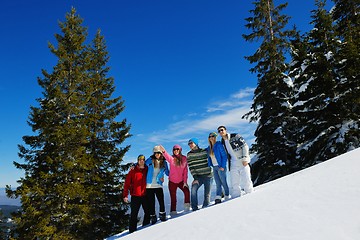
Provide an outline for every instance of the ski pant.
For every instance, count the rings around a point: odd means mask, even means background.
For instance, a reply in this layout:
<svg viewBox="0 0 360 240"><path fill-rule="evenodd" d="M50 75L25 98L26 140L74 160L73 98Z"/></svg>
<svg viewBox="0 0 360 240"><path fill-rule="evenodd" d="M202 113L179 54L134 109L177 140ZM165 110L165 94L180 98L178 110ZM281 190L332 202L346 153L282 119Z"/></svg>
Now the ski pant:
<svg viewBox="0 0 360 240"><path fill-rule="evenodd" d="M131 196L131 201L130 206L131 210L129 226L129 232L131 233L137 230L138 215L140 208L141 205L145 213L144 216L147 216L147 218L144 217L143 222L143 226L144 226L150 223L149 212L149 208L147 198L146 196L138 197L140 196Z"/></svg>
<svg viewBox="0 0 360 240"><path fill-rule="evenodd" d="M245 193L251 193L253 190L253 184L251 179L250 166L248 165L244 167L243 165L237 166L232 165L230 170L231 188L231 197L233 198L241 196L241 189L244 189Z"/></svg>
<svg viewBox="0 0 360 240"><path fill-rule="evenodd" d="M155 208L155 195L159 203L159 212L165 212L164 194L162 186L161 188L146 188L146 195L148 200L149 206L149 214L152 215L156 215Z"/></svg>
<svg viewBox="0 0 360 240"><path fill-rule="evenodd" d="M190 203L190 192L188 187L184 187L184 183L183 181L179 183L175 183L171 181L170 180L168 185L170 194L171 204L170 211L176 211L177 203L177 198L176 193L178 187L184 194L184 203Z"/></svg>

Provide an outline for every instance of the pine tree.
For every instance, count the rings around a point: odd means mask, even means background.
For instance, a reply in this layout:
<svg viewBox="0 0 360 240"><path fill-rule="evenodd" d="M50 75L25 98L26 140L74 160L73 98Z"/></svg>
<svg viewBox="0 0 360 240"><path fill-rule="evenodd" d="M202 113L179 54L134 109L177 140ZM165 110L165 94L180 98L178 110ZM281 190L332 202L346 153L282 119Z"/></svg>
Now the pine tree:
<svg viewBox="0 0 360 240"><path fill-rule="evenodd" d="M299 80L303 74L304 62L308 55L308 42L304 40L299 31L297 31L293 39L291 39L291 61L289 65L289 76L293 81L293 94L291 100L291 113L293 117L292 126L292 135L288 137L296 146L294 150L295 155L289 164L294 172L302 169L300 161L296 152L298 147L300 143L304 141L304 137L302 133L303 125L306 120L302 121L304 116L297 113L298 107L297 107L299 100Z"/></svg>
<svg viewBox="0 0 360 240"><path fill-rule="evenodd" d="M338 42L335 35L331 16L324 8L326 4L326 0L316 0L317 9L312 11L312 19L311 24L315 27L303 38L303 43L296 45L302 50L295 50L293 60L298 63L292 65L292 75L294 78L294 84L297 91L296 98L293 109L294 114L299 121L299 128L296 135L299 146L297 150L298 165L299 169L305 168L327 159L330 157L327 153L329 148L329 142L336 131L336 119L341 118L335 108L335 100L336 94L335 90L338 80L335 57L338 49Z"/></svg>
<svg viewBox="0 0 360 240"><path fill-rule="evenodd" d="M259 0L254 2L256 9L249 11L254 15L246 19L247 21L246 27L252 30L251 34L242 36L248 41L252 41L262 39L260 46L254 55L245 58L251 62L257 65L251 69L251 72L257 72L258 84L254 94L254 101L251 108L251 111L244 116L252 121L258 121L258 126L255 132L256 141L251 149L257 153L258 161L253 164L252 173L255 185L270 181L277 178L292 172L291 167L291 160L294 156L295 143L290 140L290 136L292 133L291 124L294 120L291 115L291 104L290 106L292 87L292 82L286 73L287 67L285 55L289 48L289 38L295 34L294 30L284 30L289 18L285 15L279 14L288 4L282 4L274 8L273 0Z"/></svg>
<svg viewBox="0 0 360 240"><path fill-rule="evenodd" d="M337 126L338 132L336 137L336 141L332 141L332 147L329 152L334 155L338 155L358 147L360 146L360 73L359 69L360 63L360 4L359 0L332 0L335 4L332 14L335 25L337 35L341 42L337 57L338 61L338 72L340 81L336 88L338 95L336 108L341 118L338 119Z"/></svg>
<svg viewBox="0 0 360 240"><path fill-rule="evenodd" d="M127 208L123 206L119 205L122 199L121 194L122 184L125 177L124 171L128 169L128 165L121 165L119 159L122 159L124 155L128 150L129 146L121 149L117 148L124 140L130 136L128 133L130 129L125 120L118 122L114 120L124 109L123 102L120 97L113 99L108 99L114 91L114 79L106 77L110 68L105 66L108 61L107 52L103 36L102 37L99 30L93 42L93 46L88 50L92 59L89 71L90 75L88 79L92 82L86 86L89 94L86 100L85 111L87 113L85 117L85 123L88 127L91 138L87 146L87 150L94 160L97 166L96 172L92 171L89 175L90 179L89 184L93 182L100 182L93 192L94 196L99 195L101 196L92 199L92 209L96 211L97 219L94 226L99 233L104 232L115 233L123 230L123 226L127 226L127 218L121 218L118 216L125 216Z"/></svg>
<svg viewBox="0 0 360 240"><path fill-rule="evenodd" d="M34 135L22 137L27 146L19 145L19 155L25 163L14 163L17 168L25 171L25 176L18 181L20 186L14 191L7 185L7 195L14 197L20 197L23 210L15 216L16 233L20 239L102 239L124 229L126 222L126 213L127 207L120 202L121 196L120 190L124 179L124 171L126 166L121 164L123 156L128 151L129 146L121 147L122 143L129 135L130 128L125 119L119 122L115 120L124 109L124 104L120 97L112 98L114 91L114 83L113 78L107 76L109 70L107 66L108 58L104 40L99 31L91 44L86 44L87 34L87 29L81 25L83 21L73 8L70 13L66 13L66 21L59 23L62 34L56 34L57 47L49 43L49 48L58 60L51 73L43 70L43 78L38 78L38 83L43 89L43 98L38 99L39 107L32 107L28 123L32 128Z"/></svg>

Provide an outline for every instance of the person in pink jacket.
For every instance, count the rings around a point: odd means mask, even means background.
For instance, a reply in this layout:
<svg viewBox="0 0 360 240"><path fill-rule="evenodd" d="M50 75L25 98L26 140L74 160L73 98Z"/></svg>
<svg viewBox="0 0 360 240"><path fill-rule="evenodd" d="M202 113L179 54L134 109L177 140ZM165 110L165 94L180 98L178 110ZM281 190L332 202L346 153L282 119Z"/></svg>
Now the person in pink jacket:
<svg viewBox="0 0 360 240"><path fill-rule="evenodd" d="M170 213L172 216L177 214L176 208L177 204L177 200L176 193L178 187L183 191L184 195L184 210L189 212L190 208L190 193L189 188L187 183L188 177L188 170L187 157L181 154L182 149L180 145L173 145L173 155L171 155L167 152L163 146L160 146L161 149L165 158L170 164L169 183L168 185L169 189L171 202Z"/></svg>

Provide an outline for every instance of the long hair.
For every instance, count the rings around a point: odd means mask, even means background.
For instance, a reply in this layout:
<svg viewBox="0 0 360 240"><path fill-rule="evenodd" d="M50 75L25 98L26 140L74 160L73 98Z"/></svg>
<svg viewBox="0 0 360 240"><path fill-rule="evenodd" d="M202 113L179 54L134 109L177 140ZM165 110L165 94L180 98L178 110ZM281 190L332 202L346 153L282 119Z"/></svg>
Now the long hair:
<svg viewBox="0 0 360 240"><path fill-rule="evenodd" d="M162 153L159 159L159 168L164 168L165 166L164 159L164 155L163 157ZM152 158L152 162L154 167L157 167L156 160L155 162L156 158L154 154L150 157Z"/></svg>
<svg viewBox="0 0 360 240"><path fill-rule="evenodd" d="M176 166L180 166L182 163L183 156L180 150L180 153L177 155L173 154L174 160L175 160L175 164Z"/></svg>
<svg viewBox="0 0 360 240"><path fill-rule="evenodd" d="M215 143L216 143L216 139L214 145L212 142L209 137L208 139L210 152L209 156L210 155L214 155L214 153L213 148Z"/></svg>

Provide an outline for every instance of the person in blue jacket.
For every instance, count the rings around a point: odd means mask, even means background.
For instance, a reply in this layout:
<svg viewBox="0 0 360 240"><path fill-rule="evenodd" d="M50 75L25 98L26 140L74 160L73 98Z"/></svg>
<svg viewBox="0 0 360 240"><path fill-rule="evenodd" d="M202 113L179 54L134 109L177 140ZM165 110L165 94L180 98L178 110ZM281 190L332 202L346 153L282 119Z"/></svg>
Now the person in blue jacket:
<svg viewBox="0 0 360 240"><path fill-rule="evenodd" d="M208 139L209 145L207 149L209 166L213 167L213 172L216 185L216 191L215 204L221 203L222 195L224 189L225 200L229 200L229 189L226 178L226 173L227 155L223 145L220 141L216 141L217 133L215 132L210 132Z"/></svg>
<svg viewBox="0 0 360 240"><path fill-rule="evenodd" d="M157 218L155 210L155 195L159 203L159 217L161 221L166 221L166 215L165 208L163 187L164 177L165 173L168 177L169 173L169 169L167 163L164 158L161 150L160 146L155 146L153 149L153 154L147 159L145 163L148 167L146 182L146 194L148 201L149 207L149 211L151 222L151 224L155 224L157 222Z"/></svg>

